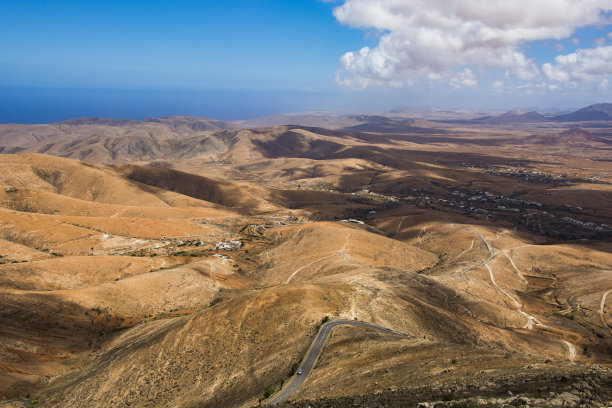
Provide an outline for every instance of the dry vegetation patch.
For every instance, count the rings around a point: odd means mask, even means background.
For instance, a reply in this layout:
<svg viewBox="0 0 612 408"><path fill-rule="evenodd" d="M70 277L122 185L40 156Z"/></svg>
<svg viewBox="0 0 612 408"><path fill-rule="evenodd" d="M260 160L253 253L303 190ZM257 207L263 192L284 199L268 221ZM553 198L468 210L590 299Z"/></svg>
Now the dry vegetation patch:
<svg viewBox="0 0 612 408"><path fill-rule="evenodd" d="M384 119L345 131L286 126L247 130L224 130L223 124L181 117L139 122L115 122L102 119L29 128L0 128L2 146L20 132L40 132L44 147L24 133L25 151L92 160L99 164L40 154L0 154L0 396L40 398L41 406L83 407L130 406L256 406L266 390L280 389L303 358L324 318L357 319L404 333L407 339L359 327L336 327L316 367L293 401L375 401L412 403L418 395L442 396L548 387L558 376L591 374L603 380L606 371L593 365L610 366L612 354L610 212L610 168L599 159L603 151L568 139L579 132L557 135L559 124L550 124L549 136L532 138L533 132L523 127L494 128Z"/></svg>

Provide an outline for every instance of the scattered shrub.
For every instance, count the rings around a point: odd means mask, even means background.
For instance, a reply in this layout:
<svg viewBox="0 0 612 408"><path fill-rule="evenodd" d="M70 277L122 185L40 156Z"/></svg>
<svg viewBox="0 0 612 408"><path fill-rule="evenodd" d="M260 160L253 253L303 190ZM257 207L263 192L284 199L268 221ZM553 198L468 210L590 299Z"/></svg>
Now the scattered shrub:
<svg viewBox="0 0 612 408"><path fill-rule="evenodd" d="M264 399L269 397L275 392L275 388L271 385L267 387L266 388L263 395Z"/></svg>

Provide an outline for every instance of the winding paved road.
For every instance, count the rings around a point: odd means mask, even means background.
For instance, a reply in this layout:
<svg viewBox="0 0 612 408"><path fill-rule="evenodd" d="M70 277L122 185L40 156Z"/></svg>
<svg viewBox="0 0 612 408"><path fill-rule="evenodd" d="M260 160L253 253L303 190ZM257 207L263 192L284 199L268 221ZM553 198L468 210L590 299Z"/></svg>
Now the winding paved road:
<svg viewBox="0 0 612 408"><path fill-rule="evenodd" d="M274 405L282 402L288 399L291 395L297 391L306 380L309 375L322 351L324 345L332 331L336 327L342 325L349 325L367 327L387 332L399 336L409 338L409 336L378 326L372 324L351 320L337 320L330 321L322 325L307 354L300 367L302 371L302 375L295 375L286 383L285 387L268 399L264 404L267 405Z"/></svg>

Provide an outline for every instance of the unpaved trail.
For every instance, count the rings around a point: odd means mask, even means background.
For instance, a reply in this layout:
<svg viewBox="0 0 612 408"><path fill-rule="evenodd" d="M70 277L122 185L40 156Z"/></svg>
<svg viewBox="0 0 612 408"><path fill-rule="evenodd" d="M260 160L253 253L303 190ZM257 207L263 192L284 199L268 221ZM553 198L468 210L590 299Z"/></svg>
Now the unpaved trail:
<svg viewBox="0 0 612 408"><path fill-rule="evenodd" d="M428 228L429 227L424 227L420 232L418 236L418 242L421 243L422 241L422 240L421 236L426 233L426 232Z"/></svg>
<svg viewBox="0 0 612 408"><path fill-rule="evenodd" d="M475 262L470 265L466 266L460 268L455 271L459 276L463 278L463 281L467 281L470 282L471 280L466 274L467 272L485 265L489 261L494 258L495 254L489 242L485 239L483 235L476 231L470 229L464 228L460 228L451 223L450 225L456 230L461 229L468 231L473 234L477 235L481 239L485 245L489 254L487 257L479 261ZM471 244L474 245L474 239Z"/></svg>
<svg viewBox="0 0 612 408"><path fill-rule="evenodd" d="M318 259L307 264L302 266L294 271L288 278L285 282L285 284L289 284L295 275L298 273L303 269L316 263L325 259L330 258L337 255L341 255L340 251L336 251L331 254L327 256Z"/></svg>
<svg viewBox="0 0 612 408"><path fill-rule="evenodd" d="M340 250L336 252L341 255L343 259L346 263L350 263L349 257L347 253L348 248L351 237L350 233L347 237L343 247L341 250Z"/></svg>
<svg viewBox="0 0 612 408"><path fill-rule="evenodd" d="M485 244L489 253L489 257L491 258L493 257L495 253L494 249L487 239L479 232L477 231L473 231L469 230L479 236L480 238Z"/></svg>
<svg viewBox="0 0 612 408"><path fill-rule="evenodd" d="M287 279L284 284L289 284L296 274L300 272L303 269L325 259L330 258L337 255L342 256L343 261L347 262L349 264L359 266L355 264L351 264L348 258L347 251L349 243L351 237L352 236L348 235L342 249L335 251L331 254L327 256L318 259L307 264L302 266L294 271Z"/></svg>
<svg viewBox="0 0 612 408"><path fill-rule="evenodd" d="M536 325L542 328L553 329L553 328L542 323L539 319L534 316L527 313L522 310L523 305L514 297L512 296L497 284L494 278L493 271L491 267L486 262L485 264L486 268L488 269L490 278L493 285L513 302L517 308L517 311L521 314L527 319L527 323L523 328L531 330Z"/></svg>
<svg viewBox="0 0 612 408"><path fill-rule="evenodd" d="M214 275L216 271L216 267L214 263L215 262L209 261L206 263L208 264L210 268L209 272L209 276L211 280L214 280Z"/></svg>
<svg viewBox="0 0 612 408"><path fill-rule="evenodd" d="M112 216L111 214L110 218L118 217L122 215L127 209L128 208L124 208L119 210L114 214Z"/></svg>
<svg viewBox="0 0 612 408"><path fill-rule="evenodd" d="M505 250L501 252L503 253L503 255L508 259L516 272L523 282L523 283L527 283L527 280L525 279L523 274L518 268L511 257L507 251L509 250Z"/></svg>
<svg viewBox="0 0 612 408"><path fill-rule="evenodd" d="M602 297L600 303L600 307L599 312L601 320L605 327L608 327L608 329L612 330L612 329L608 324L606 321L605 316L605 306L606 298L611 291L612 293L612 289L607 291L602 295Z"/></svg>
<svg viewBox="0 0 612 408"><path fill-rule="evenodd" d="M463 255L469 251L473 249L474 245L475 239L473 239L469 248L461 252L460 254L453 258L453 260L455 260L459 258Z"/></svg>
<svg viewBox="0 0 612 408"><path fill-rule="evenodd" d="M350 314L352 319L356 319L356 308L357 298L357 294L355 291L351 297L351 305Z"/></svg>
<svg viewBox="0 0 612 408"><path fill-rule="evenodd" d="M396 231L396 235L398 235L400 233L401 227L403 222L406 217L405 216L401 218L400 223L399 223Z"/></svg>
<svg viewBox="0 0 612 408"><path fill-rule="evenodd" d="M521 314L527 319L527 323L523 328L531 330L536 326L543 329L561 334L567 334L567 332L555 328L544 324L537 318L527 313L522 310L523 305L519 302L502 288L498 286L494 279L493 272L488 263L485 263L490 275L491 281L496 288L513 301L517 308L517 311ZM576 356L576 350L574 345L568 341L564 340L560 340L567 346L569 356L568 356L571 361L575 360Z"/></svg>
<svg viewBox="0 0 612 408"><path fill-rule="evenodd" d="M488 270L492 284L511 300L517 306L517 311L525 317L528 320L523 328L531 330L536 326L541 329L547 330L562 335L567 335L569 332L552 327L544 324L537 318L527 313L522 310L523 305L514 297L496 284L493 272L487 262L501 254L505 255L510 261L512 265L521 278L525 281L524 277L512 259L508 254L508 251L527 246L532 246L528 244L506 249L501 251L494 248L484 236L480 232L469 229L467 230L477 235L485 244L489 253L488 257L479 263L465 269L464 267L463 274L468 271L484 264ZM568 350L568 356L571 361L575 360L576 356L576 349L573 344L566 340L559 340L567 346Z"/></svg>
<svg viewBox="0 0 612 408"><path fill-rule="evenodd" d="M465 280L472 281L466 274L467 272L482 266L486 267L489 273L489 276L493 285L506 296L510 299L515 306L517 311L527 319L524 329L532 330L536 326L540 329L546 330L564 336L572 333L546 325L534 316L527 313L522 310L523 305L519 301L496 283L492 269L489 265L488 262L500 255L506 256L521 279L526 283L527 282L522 273L518 268L508 253L511 250L534 245L526 244L515 247L499 250L493 247L485 237L478 231L463 227L458 227L453 223L449 221L449 225L455 229L461 229L466 230L478 236L486 246L488 252L488 256L479 261L467 266L460 268L455 271ZM574 345L566 340L560 340L568 349L569 359L573 361L576 357L576 350ZM602 298L603 305L606 300ZM605 295L612 291L610 289ZM602 309L600 306L600 315Z"/></svg>
<svg viewBox="0 0 612 408"><path fill-rule="evenodd" d="M574 345L568 341L564 340L561 341L567 346L569 355L569 359L573 361L576 357L576 350Z"/></svg>
<svg viewBox="0 0 612 408"><path fill-rule="evenodd" d="M488 269L491 282L495 287L510 299L511 299L514 304L519 312L521 311L522 305L522 304L497 284L494 278L493 272L491 267L485 262L484 266Z"/></svg>
<svg viewBox="0 0 612 408"><path fill-rule="evenodd" d="M519 314L520 312L527 320L527 321L526 325L522 327L529 330L533 330L534 324L539 324L539 320L533 316L521 310L519 310Z"/></svg>

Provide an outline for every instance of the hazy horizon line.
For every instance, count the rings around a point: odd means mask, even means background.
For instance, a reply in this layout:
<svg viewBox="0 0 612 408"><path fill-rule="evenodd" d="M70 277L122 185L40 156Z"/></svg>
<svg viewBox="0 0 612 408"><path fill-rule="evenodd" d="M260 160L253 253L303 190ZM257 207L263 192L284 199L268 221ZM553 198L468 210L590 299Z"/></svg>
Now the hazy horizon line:
<svg viewBox="0 0 612 408"><path fill-rule="evenodd" d="M227 121L240 121L276 115L317 114L339 115L356 114L388 114L395 110L422 109L436 109L454 111L465 111L504 112L517 108L527 111L535 110L544 114L575 110L598 102L566 104L545 107L519 103L518 99L511 99L506 103L499 101L495 104L471 100L463 106L452 103L443 105L413 98L398 93L392 98L379 97L385 90L356 91L338 90L274 90L159 88L82 87L66 86L0 85L0 124L45 124L86 117L139 120L175 116L192 116Z"/></svg>

